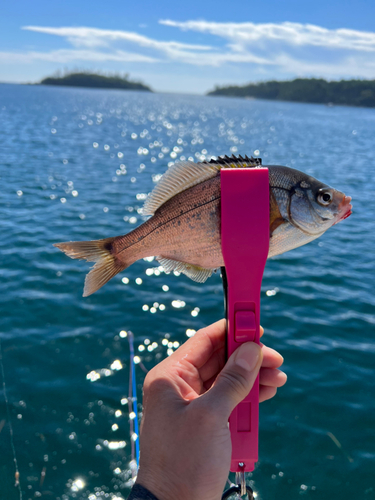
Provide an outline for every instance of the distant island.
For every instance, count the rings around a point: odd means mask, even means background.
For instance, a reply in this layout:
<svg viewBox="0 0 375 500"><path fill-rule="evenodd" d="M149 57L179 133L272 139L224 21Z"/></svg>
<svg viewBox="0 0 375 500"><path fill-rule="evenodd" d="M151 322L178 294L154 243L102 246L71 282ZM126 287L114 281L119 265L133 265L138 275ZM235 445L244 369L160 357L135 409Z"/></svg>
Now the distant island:
<svg viewBox="0 0 375 500"><path fill-rule="evenodd" d="M242 86L237 86L215 87L215 89L207 94L211 96L225 96L266 99L273 100L328 104L357 106L370 107L375 107L375 80L355 80L327 81L323 79L305 79L300 78L290 81L272 81L257 83L252 83Z"/></svg>
<svg viewBox="0 0 375 500"><path fill-rule="evenodd" d="M74 73L69 73L62 76L55 76L44 78L39 84L44 85L67 86L74 87L101 88L112 89L139 90L153 92L150 88L142 83L129 80L129 76L127 75L122 76L118 75L106 75L97 73L81 72L76 72Z"/></svg>

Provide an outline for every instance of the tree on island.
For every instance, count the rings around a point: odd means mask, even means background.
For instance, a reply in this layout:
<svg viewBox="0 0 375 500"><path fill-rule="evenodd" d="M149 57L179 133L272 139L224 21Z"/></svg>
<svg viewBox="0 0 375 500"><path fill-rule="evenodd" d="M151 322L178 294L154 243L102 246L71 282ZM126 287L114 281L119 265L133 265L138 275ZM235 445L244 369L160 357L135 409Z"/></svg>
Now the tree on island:
<svg viewBox="0 0 375 500"><path fill-rule="evenodd" d="M127 73L122 76L118 74L104 74L85 71L78 71L74 72L68 72L63 75L58 73L53 76L45 78L39 84L46 85L81 87L96 88L117 89L134 90L151 91L151 88L142 83L130 80Z"/></svg>
<svg viewBox="0 0 375 500"><path fill-rule="evenodd" d="M284 101L346 105L370 107L375 107L375 80L355 80L327 81L323 79L305 79L300 78L290 81L272 81L256 83L252 83L242 86L215 87L208 95L240 97L248 97Z"/></svg>

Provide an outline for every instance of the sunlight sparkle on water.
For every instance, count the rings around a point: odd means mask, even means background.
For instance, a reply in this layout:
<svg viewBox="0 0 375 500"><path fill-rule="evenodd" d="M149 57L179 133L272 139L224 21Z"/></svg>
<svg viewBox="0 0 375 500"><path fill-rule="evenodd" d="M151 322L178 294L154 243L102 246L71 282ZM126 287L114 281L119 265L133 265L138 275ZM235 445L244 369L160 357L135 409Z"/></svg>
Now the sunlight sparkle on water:
<svg viewBox="0 0 375 500"><path fill-rule="evenodd" d="M171 305L175 308L181 308L185 307L186 303L184 301L180 300L173 300L171 303Z"/></svg>
<svg viewBox="0 0 375 500"><path fill-rule="evenodd" d="M85 484L83 480L79 478L74 481L73 482L71 488L72 491L76 492L84 488Z"/></svg>
<svg viewBox="0 0 375 500"><path fill-rule="evenodd" d="M136 195L136 199L139 200L145 200L147 198L147 194L145 193L139 193Z"/></svg>
<svg viewBox="0 0 375 500"><path fill-rule="evenodd" d="M112 450L116 450L124 448L126 445L125 441L109 441L105 440L103 444L109 449Z"/></svg>
<svg viewBox="0 0 375 500"><path fill-rule="evenodd" d="M191 311L191 315L194 317L198 316L199 312L200 312L200 308L199 307L195 307L193 311Z"/></svg>
<svg viewBox="0 0 375 500"><path fill-rule="evenodd" d="M122 364L120 360L116 360L110 365L112 366L110 366L112 370L121 370L123 368Z"/></svg>
<svg viewBox="0 0 375 500"><path fill-rule="evenodd" d="M143 260L147 262L152 262L154 260L154 256L149 256L151 257L145 257Z"/></svg>
<svg viewBox="0 0 375 500"><path fill-rule="evenodd" d="M90 382L95 382L97 380L101 377L99 373L95 371L92 371L86 375L86 379L92 381Z"/></svg>

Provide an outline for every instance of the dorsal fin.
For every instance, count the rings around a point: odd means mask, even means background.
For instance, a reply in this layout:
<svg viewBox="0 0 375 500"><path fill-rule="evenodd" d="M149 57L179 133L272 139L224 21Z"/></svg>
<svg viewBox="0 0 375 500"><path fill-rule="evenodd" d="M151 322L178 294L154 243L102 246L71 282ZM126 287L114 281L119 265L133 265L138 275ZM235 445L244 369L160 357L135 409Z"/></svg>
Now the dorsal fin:
<svg viewBox="0 0 375 500"><path fill-rule="evenodd" d="M216 165L210 164L196 163L189 161L183 161L175 164L168 169L163 175L158 183L145 202L143 209L143 215L153 215L158 208L177 194L187 189L211 178L216 176L219 170Z"/></svg>
<svg viewBox="0 0 375 500"><path fill-rule="evenodd" d="M233 155L229 158L226 154L225 156L210 160L209 162L203 162L203 164L207 163L211 164L213 163L217 165L221 168L254 168L261 167L262 163L261 158L254 158L251 156L250 158L246 155L244 159L241 155L237 156Z"/></svg>
<svg viewBox="0 0 375 500"><path fill-rule="evenodd" d="M261 165L261 158L237 157L233 155L231 158L227 156L198 163L190 161L185 161L177 162L167 170L146 200L142 210L143 215L153 215L158 208L177 194L187 189L216 176L222 168L255 168Z"/></svg>

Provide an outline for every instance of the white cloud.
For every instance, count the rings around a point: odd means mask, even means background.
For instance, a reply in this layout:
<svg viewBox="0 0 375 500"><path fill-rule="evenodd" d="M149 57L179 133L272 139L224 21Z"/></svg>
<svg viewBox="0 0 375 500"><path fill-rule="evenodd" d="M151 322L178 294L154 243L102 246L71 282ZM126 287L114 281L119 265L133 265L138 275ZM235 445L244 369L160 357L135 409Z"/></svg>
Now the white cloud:
<svg viewBox="0 0 375 500"><path fill-rule="evenodd" d="M83 54L82 60L118 60L116 54L108 51L115 42L131 43L158 53L158 58L163 57L165 62L172 61L199 66L220 66L228 62L241 63L268 64L272 63L267 58L254 55L249 52L241 54L231 51L221 51L208 45L188 44L172 41L160 41L136 33L116 30L104 30L96 28L80 27L62 27L58 28L31 26L25 26L24 30L59 36L65 38L75 47L104 48L107 52L87 52L87 59L84 51L70 51L72 60L76 60L79 54ZM154 62L155 58L150 57L142 59L136 53L133 60L144 62ZM65 51L66 62L69 62L69 52Z"/></svg>
<svg viewBox="0 0 375 500"><path fill-rule="evenodd" d="M159 20L160 24L173 27L177 27L183 30L189 30L212 34L222 38L231 40L240 46L247 45L251 46L257 42L266 41L275 41L296 46L312 46L323 47L331 49L342 49L375 52L375 33L345 29L330 30L316 25L285 22L277 24L275 23L259 23L257 24L249 22L241 23L220 23L203 21L194 21L178 22L171 20Z"/></svg>
<svg viewBox="0 0 375 500"><path fill-rule="evenodd" d="M169 20L161 20L159 24L178 28L184 31L194 31L215 37L216 42L224 41L224 45L213 59L218 66L227 63L252 63L252 75L264 73L264 79L271 78L282 79L300 76L333 78L375 78L375 65L373 52L375 52L375 33L345 29L330 30L316 25L285 22L281 23L227 23L209 22L204 20L180 22Z"/></svg>
<svg viewBox="0 0 375 500"><path fill-rule="evenodd" d="M57 28L32 26L26 26L21 29L25 30L60 36L65 38L75 46L97 47L102 46L107 47L111 42L120 41L133 43L140 46L158 50L168 53L177 50L188 50L190 49L200 51L210 50L213 47L207 46L190 44L186 44L174 41L158 41L137 33L117 30L105 30L96 28L82 27L61 27Z"/></svg>
<svg viewBox="0 0 375 500"><path fill-rule="evenodd" d="M109 53L90 50L61 49L48 52L41 52L31 51L23 53L19 52L0 52L0 62L7 63L32 63L36 61L45 61L64 64L77 61L103 62L107 61L124 62L141 62L154 63L160 60L140 54L130 53L124 51L118 50Z"/></svg>

